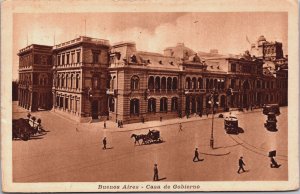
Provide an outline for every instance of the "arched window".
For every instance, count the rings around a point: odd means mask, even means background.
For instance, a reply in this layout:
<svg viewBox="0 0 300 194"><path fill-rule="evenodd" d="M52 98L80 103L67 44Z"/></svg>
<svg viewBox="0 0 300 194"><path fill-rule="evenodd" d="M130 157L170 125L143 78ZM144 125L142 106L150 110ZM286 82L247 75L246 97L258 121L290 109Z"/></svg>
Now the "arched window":
<svg viewBox="0 0 300 194"><path fill-rule="evenodd" d="M160 83L160 77L156 77L155 80L155 89L158 90L161 88Z"/></svg>
<svg viewBox="0 0 300 194"><path fill-rule="evenodd" d="M57 76L57 87L61 87L61 75L59 73Z"/></svg>
<svg viewBox="0 0 300 194"><path fill-rule="evenodd" d="M173 97L172 99L171 106L171 111L175 112L176 111L178 110L178 98L177 97Z"/></svg>
<svg viewBox="0 0 300 194"><path fill-rule="evenodd" d="M165 90L167 86L165 85L167 85L166 81L166 77L162 77L161 82L161 89Z"/></svg>
<svg viewBox="0 0 300 194"><path fill-rule="evenodd" d="M137 76L132 76L131 79L131 90L138 90L139 88L139 77Z"/></svg>
<svg viewBox="0 0 300 194"><path fill-rule="evenodd" d="M115 89L115 84L116 76L113 76L112 80L111 81L111 89Z"/></svg>
<svg viewBox="0 0 300 194"><path fill-rule="evenodd" d="M214 81L213 88L218 89L218 81L219 80L215 79L214 79L213 83Z"/></svg>
<svg viewBox="0 0 300 194"><path fill-rule="evenodd" d="M197 82L195 77L193 77L192 80L192 87L190 88L195 89L197 88Z"/></svg>
<svg viewBox="0 0 300 194"><path fill-rule="evenodd" d="M73 83L74 79L74 75L72 74L71 73L70 82L70 88L73 89L74 84Z"/></svg>
<svg viewBox="0 0 300 194"><path fill-rule="evenodd" d="M176 90L177 88L177 84L178 86L177 82L177 78L175 76L173 79L172 85L172 89Z"/></svg>
<svg viewBox="0 0 300 194"><path fill-rule="evenodd" d="M202 78L198 78L198 87L199 89L203 89L203 82Z"/></svg>
<svg viewBox="0 0 300 194"><path fill-rule="evenodd" d="M75 86L76 84L76 89L79 89L79 80L80 78L78 73L76 76L76 81Z"/></svg>
<svg viewBox="0 0 300 194"><path fill-rule="evenodd" d="M208 78L206 78L206 89L209 89L210 85L210 82Z"/></svg>
<svg viewBox="0 0 300 194"><path fill-rule="evenodd" d="M43 73L44 74L40 74L38 80L39 78L39 85L44 86L48 84L48 75Z"/></svg>
<svg viewBox="0 0 300 194"><path fill-rule="evenodd" d="M163 112L167 112L167 98L164 97L160 99L160 111Z"/></svg>
<svg viewBox="0 0 300 194"><path fill-rule="evenodd" d="M139 100L137 99L134 99L130 100L130 114L133 115L138 115L139 113Z"/></svg>
<svg viewBox="0 0 300 194"><path fill-rule="evenodd" d="M156 112L156 100L157 99L152 98L148 99L148 112Z"/></svg>
<svg viewBox="0 0 300 194"><path fill-rule="evenodd" d="M68 88L69 88L69 76L70 75L66 74L66 83L65 87Z"/></svg>
<svg viewBox="0 0 300 194"><path fill-rule="evenodd" d="M154 77L152 76L150 76L148 80L148 88L149 90L153 90L154 88Z"/></svg>
<svg viewBox="0 0 300 194"><path fill-rule="evenodd" d="M113 97L109 97L109 110L110 112L114 112L115 110L115 101Z"/></svg>
<svg viewBox="0 0 300 194"><path fill-rule="evenodd" d="M185 89L186 88L187 89L191 89L191 80L188 76L186 79Z"/></svg>
<svg viewBox="0 0 300 194"><path fill-rule="evenodd" d="M109 89L110 89L110 85L111 79L112 79L110 75L109 75L106 81L106 88Z"/></svg>
<svg viewBox="0 0 300 194"><path fill-rule="evenodd" d="M167 79L167 90L171 90L172 88L172 79L173 78L169 77Z"/></svg>

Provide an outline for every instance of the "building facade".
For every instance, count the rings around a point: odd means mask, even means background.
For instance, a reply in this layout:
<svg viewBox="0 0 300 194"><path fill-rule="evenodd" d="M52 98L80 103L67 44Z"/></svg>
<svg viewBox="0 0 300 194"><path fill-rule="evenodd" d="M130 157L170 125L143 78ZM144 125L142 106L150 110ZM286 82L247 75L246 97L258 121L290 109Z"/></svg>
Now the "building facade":
<svg viewBox="0 0 300 194"><path fill-rule="evenodd" d="M52 83L52 47L50 46L39 45L33 44L23 49L19 50L18 57L19 55L19 76L18 97L19 105L31 111L36 111L40 109L48 110L52 108L52 95L51 91Z"/></svg>
<svg viewBox="0 0 300 194"><path fill-rule="evenodd" d="M100 39L96 39L82 36L79 38L54 46L53 51L54 62L53 69L53 85L52 89L54 106L53 107L54 111L83 122L88 118L97 119L102 116L107 116L107 110L106 82L108 74L107 70L108 68L108 62L109 41Z"/></svg>
<svg viewBox="0 0 300 194"><path fill-rule="evenodd" d="M106 40L82 37L57 45L52 48L53 63L52 68L53 82L52 91L54 111L81 122L89 121L91 119L109 119L115 122L122 120L124 124L128 123L175 118L196 114L200 115L213 113L212 106L217 111L225 111L236 108L251 108L260 107L264 104L271 103L278 103L282 105L287 105L287 58L281 57L282 46L277 48L275 57L254 56L251 51L247 51L242 55L222 55L214 48L211 53L195 52L181 43L173 47L169 47L164 50L164 54L150 52L138 51L134 42L122 42L112 45ZM213 98L218 103L215 108L211 103Z"/></svg>

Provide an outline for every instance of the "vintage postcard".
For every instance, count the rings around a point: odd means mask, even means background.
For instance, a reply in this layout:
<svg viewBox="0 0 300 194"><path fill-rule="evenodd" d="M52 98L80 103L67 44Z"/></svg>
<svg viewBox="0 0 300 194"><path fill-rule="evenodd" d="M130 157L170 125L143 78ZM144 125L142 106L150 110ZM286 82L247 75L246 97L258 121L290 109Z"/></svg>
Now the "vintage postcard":
<svg viewBox="0 0 300 194"><path fill-rule="evenodd" d="M212 191L272 191L295 190L299 188L298 123L299 66L298 49L298 2L294 0L268 0L262 1L210 0L145 0L141 1L123 0L98 1L68 0L13 0L1 2L1 154L3 191L8 192L171 192Z"/></svg>

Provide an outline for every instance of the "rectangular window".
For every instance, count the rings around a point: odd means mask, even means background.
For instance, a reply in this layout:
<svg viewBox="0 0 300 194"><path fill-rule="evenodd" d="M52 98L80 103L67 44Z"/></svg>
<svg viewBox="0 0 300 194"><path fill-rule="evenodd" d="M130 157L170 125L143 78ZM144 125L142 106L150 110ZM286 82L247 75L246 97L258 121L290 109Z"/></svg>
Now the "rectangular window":
<svg viewBox="0 0 300 194"><path fill-rule="evenodd" d="M66 64L65 63L65 55L63 53L62 58L62 65Z"/></svg>
<svg viewBox="0 0 300 194"><path fill-rule="evenodd" d="M73 99L70 99L70 110L74 109L73 108Z"/></svg>
<svg viewBox="0 0 300 194"><path fill-rule="evenodd" d="M65 98L65 109L68 109L69 108L68 103L68 98Z"/></svg>
<svg viewBox="0 0 300 194"><path fill-rule="evenodd" d="M236 64L231 64L231 70L232 72L236 72Z"/></svg>
<svg viewBox="0 0 300 194"><path fill-rule="evenodd" d="M71 62L72 64L75 63L75 53L72 53L71 56Z"/></svg>
<svg viewBox="0 0 300 194"><path fill-rule="evenodd" d="M99 59L98 61L99 53L97 52L93 52L93 63L98 63Z"/></svg>
<svg viewBox="0 0 300 194"><path fill-rule="evenodd" d="M61 57L60 54L57 58L57 65L61 65Z"/></svg>
<svg viewBox="0 0 300 194"><path fill-rule="evenodd" d="M77 52L77 63L80 63L80 52Z"/></svg>
<svg viewBox="0 0 300 194"><path fill-rule="evenodd" d="M70 55L69 52L66 56L67 61L66 64L69 64L70 60L69 61L70 57Z"/></svg>

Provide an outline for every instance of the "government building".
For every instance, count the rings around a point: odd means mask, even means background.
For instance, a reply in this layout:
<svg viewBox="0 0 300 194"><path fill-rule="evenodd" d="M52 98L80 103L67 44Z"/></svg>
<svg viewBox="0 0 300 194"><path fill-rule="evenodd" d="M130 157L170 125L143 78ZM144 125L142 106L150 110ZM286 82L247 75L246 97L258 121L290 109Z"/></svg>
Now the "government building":
<svg viewBox="0 0 300 194"><path fill-rule="evenodd" d="M287 106L288 68L288 58L283 56L282 44L278 42L269 42L261 35L256 42L252 44L250 50L241 55L221 55L215 48L208 53L202 52L196 52L180 43L172 47L167 47L162 54L137 50L135 42L121 42L113 44L106 40L82 36L78 38L53 46L31 45L21 50L18 54L20 59L19 68L19 105L32 111L37 111L41 109L48 109L79 122L87 122L92 119L117 121L122 120L124 124L138 122L146 122L152 120L168 119L193 115L209 114L213 112L221 112L236 109L251 109L261 107L265 104L276 103L282 106Z"/></svg>

